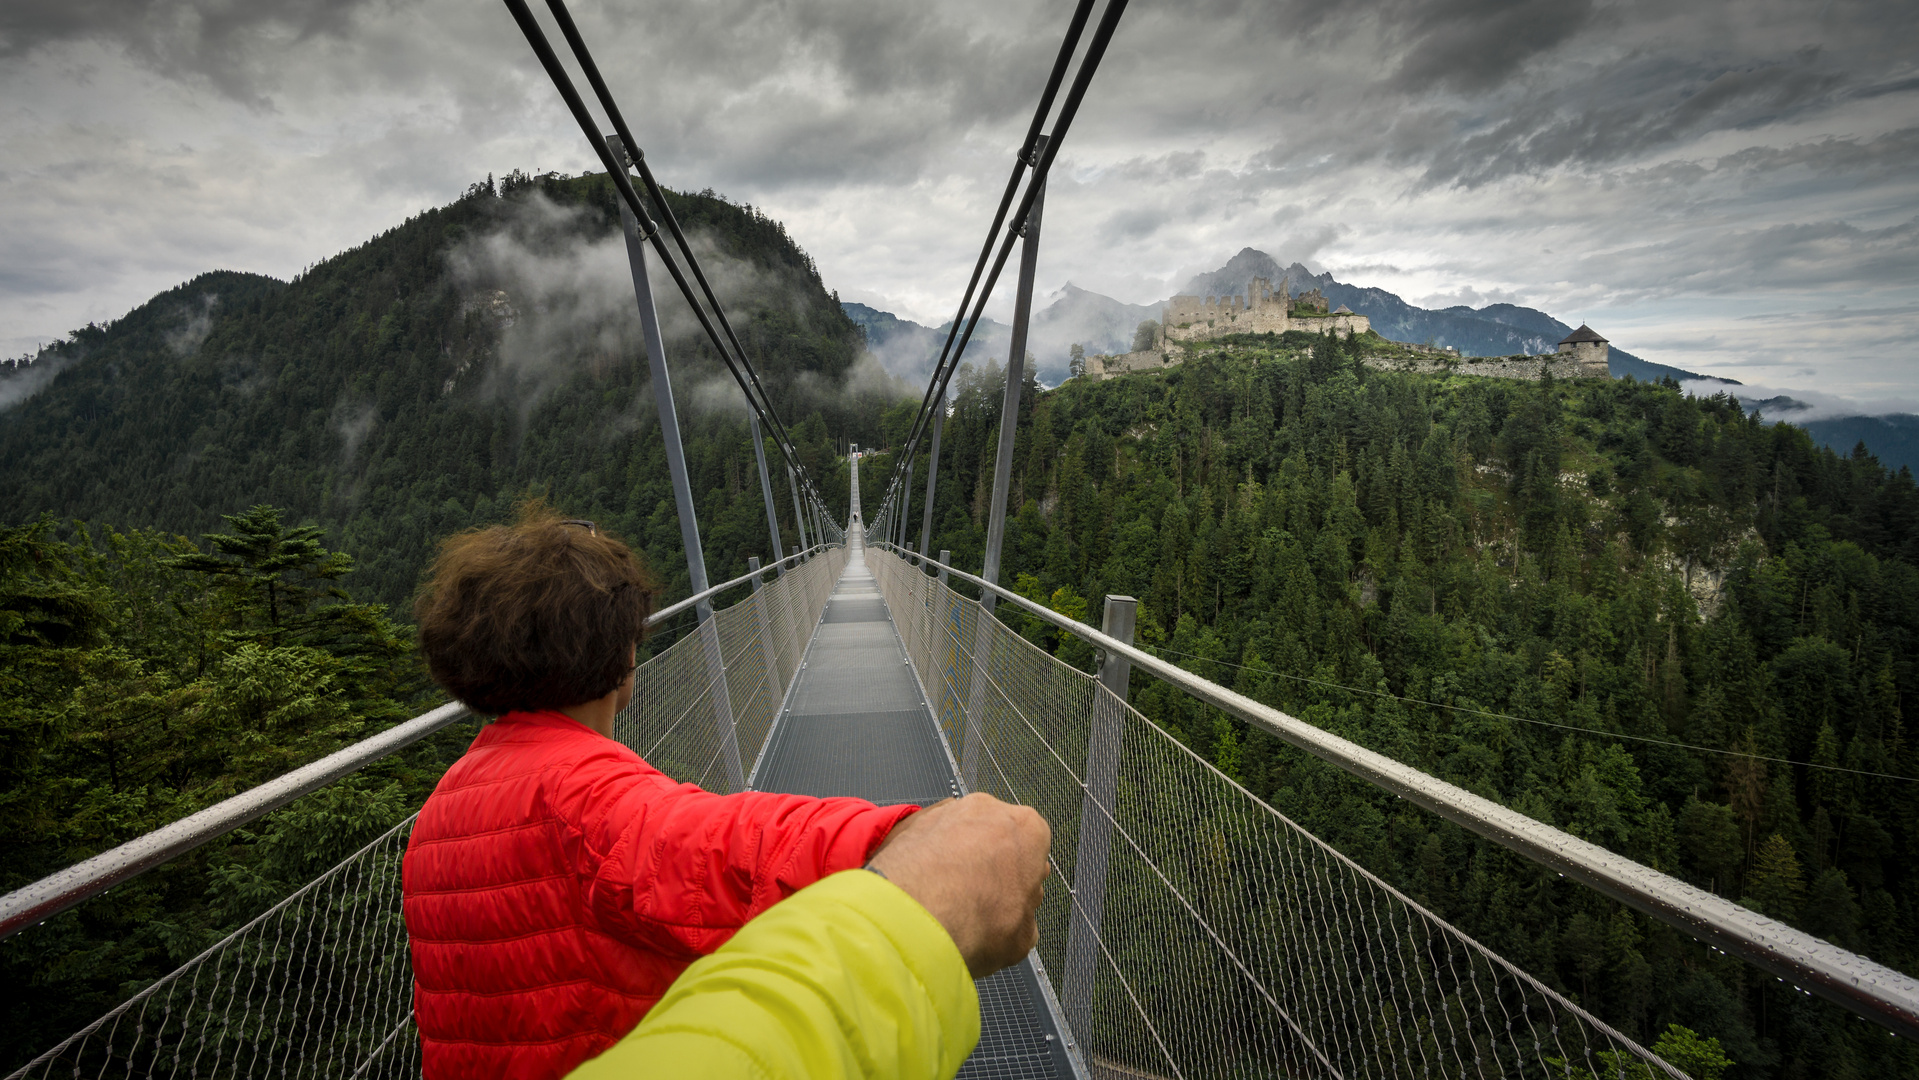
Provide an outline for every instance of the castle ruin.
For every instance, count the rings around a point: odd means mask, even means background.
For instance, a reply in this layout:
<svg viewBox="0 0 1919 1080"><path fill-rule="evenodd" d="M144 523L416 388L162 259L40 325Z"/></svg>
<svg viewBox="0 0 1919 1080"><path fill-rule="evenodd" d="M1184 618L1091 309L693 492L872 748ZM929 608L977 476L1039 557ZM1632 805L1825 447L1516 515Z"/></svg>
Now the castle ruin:
<svg viewBox="0 0 1919 1080"><path fill-rule="evenodd" d="M1537 380L1549 377L1557 379L1610 378L1609 342L1583 324L1557 344L1555 352L1539 355L1514 355L1491 357L1461 357L1456 351L1396 343L1391 354L1365 357L1363 361L1367 366L1386 370L1528 380Z"/></svg>
<svg viewBox="0 0 1919 1080"><path fill-rule="evenodd" d="M1555 358L1562 361L1570 360L1582 377L1609 377L1609 342L1583 322L1578 328L1557 344Z"/></svg>
<svg viewBox="0 0 1919 1080"><path fill-rule="evenodd" d="M1290 294L1290 279L1284 279L1276 290L1267 278L1254 277L1244 294L1221 296L1176 295L1168 301L1151 347L1117 355L1086 356L1084 373L1093 380L1134 373L1162 370L1183 360L1187 344L1240 333L1329 332L1349 337L1370 333L1370 319L1342 305L1329 311L1329 300L1316 288L1296 296ZM1527 380L1546 378L1610 378L1608 341L1583 324L1559 343L1554 354L1463 358L1455 348L1380 341L1378 354L1363 356L1361 363L1377 369Z"/></svg>
<svg viewBox="0 0 1919 1080"><path fill-rule="evenodd" d="M1317 288L1296 297L1290 295L1290 280L1284 278L1276 291L1269 279L1254 277L1244 293L1225 296L1176 295L1168 302L1162 321L1164 338L1169 341L1198 341L1236 333L1282 333L1293 330L1315 333L1335 332L1348 336L1370 332L1370 320L1343 307L1329 313L1327 300Z"/></svg>

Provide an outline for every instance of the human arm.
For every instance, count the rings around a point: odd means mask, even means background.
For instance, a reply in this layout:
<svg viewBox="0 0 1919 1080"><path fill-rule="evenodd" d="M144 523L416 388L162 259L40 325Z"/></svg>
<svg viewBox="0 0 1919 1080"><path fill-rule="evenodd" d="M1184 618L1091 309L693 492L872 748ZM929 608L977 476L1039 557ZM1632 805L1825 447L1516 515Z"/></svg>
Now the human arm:
<svg viewBox="0 0 1919 1080"><path fill-rule="evenodd" d="M751 918L801 889L837 871L860 867L880 848L897 823L917 809L910 806L877 807L863 800L752 792L723 796L672 781L613 743L605 754L579 764L556 793L556 809L579 828L578 865L593 920L612 934L689 958L713 951Z"/></svg>
<svg viewBox="0 0 1919 1080"><path fill-rule="evenodd" d="M952 1077L978 1041L978 1001L972 981L1023 957L1035 941L1050 830L1036 812L978 794L931 808L874 861L873 872L841 873L803 890L751 922L713 955L692 964L630 1036L571 1074L576 1080L606 1080L647 1075L766 1077L896 1077L908 1080Z"/></svg>
<svg viewBox="0 0 1919 1080"><path fill-rule="evenodd" d="M762 1077L772 1080L849 1077L951 1078L972 1050L979 1036L978 997L964 959L936 918L899 888L873 873L856 870L833 875L803 890L752 921L719 950L691 965L630 1035L571 1074L577 1080L604 1080L645 1076Z"/></svg>

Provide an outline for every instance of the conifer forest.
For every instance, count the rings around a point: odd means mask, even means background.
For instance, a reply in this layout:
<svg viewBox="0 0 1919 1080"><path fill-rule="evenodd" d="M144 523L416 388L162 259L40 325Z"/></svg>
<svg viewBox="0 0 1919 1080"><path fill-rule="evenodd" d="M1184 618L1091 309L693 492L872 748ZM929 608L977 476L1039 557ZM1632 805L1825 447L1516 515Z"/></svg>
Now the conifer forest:
<svg viewBox="0 0 1919 1080"><path fill-rule="evenodd" d="M1066 615L1095 623L1105 594L1137 596L1143 649L1395 759L1901 970L1919 973L1919 748L1902 727L1919 696L1919 494L1908 471L1818 448L1803 429L1748 416L1734 399L1630 380L1533 381L1385 372L1362 364L1369 341L1297 334L1222 339L1163 372L1024 388L1001 581ZM0 419L0 619L0 888L13 889L438 704L412 643L409 602L437 541L538 495L642 548L667 600L688 594L687 574L630 292L592 307L578 252L624 258L606 178L511 175L286 281L209 273L37 357L58 370L48 387ZM1135 672L1133 704L1229 777L1443 918L1649 1047L1676 1024L1716 1041L1725 1078L1912 1075L1919 1062L1908 1043L1333 769ZM472 733L463 727L429 740L0 945L0 1070L19 1065L413 811ZM919 390L880 371L806 255L764 214L706 193L675 197L674 210L710 249L731 311L829 504L847 505L849 444L876 450L862 464L870 501L913 421ZM708 568L717 582L772 554L744 412L718 361L661 292ZM978 570L1003 391L1002 356L962 367L944 429L930 548ZM1091 647L1002 605L999 616L1066 662L1092 670ZM770 454L786 551L799 544L784 474ZM919 463L907 537L918 543L925 461Z"/></svg>

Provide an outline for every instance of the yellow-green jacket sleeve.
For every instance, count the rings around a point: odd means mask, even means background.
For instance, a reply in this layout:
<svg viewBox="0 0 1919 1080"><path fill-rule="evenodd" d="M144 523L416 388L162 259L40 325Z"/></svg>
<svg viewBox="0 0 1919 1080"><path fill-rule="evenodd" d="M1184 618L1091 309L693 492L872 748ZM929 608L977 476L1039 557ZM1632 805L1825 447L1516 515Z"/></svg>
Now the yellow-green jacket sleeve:
<svg viewBox="0 0 1919 1080"><path fill-rule="evenodd" d="M749 922L723 948L691 965L630 1035L570 1074L571 1080L629 1080L641 1077L744 1077L783 1080L872 1077L950 1080L978 1042L980 1027L977 991L958 950L943 927L919 903L877 874L857 869L836 874L807 887Z"/></svg>

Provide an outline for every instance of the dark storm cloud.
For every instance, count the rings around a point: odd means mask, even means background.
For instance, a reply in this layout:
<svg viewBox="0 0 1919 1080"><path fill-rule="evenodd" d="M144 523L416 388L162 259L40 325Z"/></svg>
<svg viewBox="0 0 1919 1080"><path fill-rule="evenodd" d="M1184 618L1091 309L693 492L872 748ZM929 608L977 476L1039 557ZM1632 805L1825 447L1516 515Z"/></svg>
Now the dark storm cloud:
<svg viewBox="0 0 1919 1080"><path fill-rule="evenodd" d="M1773 289L1865 291L1919 278L1913 254L1919 206L1919 76L1908 43L1919 38L1919 6L1906 0L1278 0L1197 0L1130 7L1051 180L1042 287L1073 281L1139 303L1154 301L1248 245L1416 295L1573 306ZM498 0L0 0L0 120L1 339L30 342L124 310L165 286L215 264L286 274L457 193L489 171L598 168ZM663 182L686 189L715 188L783 219L835 288L937 322L956 299L1072 7L1070 0L672 0L573 0L573 9ZM125 178L138 176L141 198L124 199Z"/></svg>
<svg viewBox="0 0 1919 1080"><path fill-rule="evenodd" d="M1620 278L1620 264L1634 267L1638 288L1651 295L1680 291L1708 294L1769 288L1804 294L1919 280L1919 218L1883 228L1862 228L1843 221L1814 221L1743 230L1704 230L1650 244L1635 244L1580 259L1582 272L1595 279Z"/></svg>
<svg viewBox="0 0 1919 1080"><path fill-rule="evenodd" d="M581 26L600 25L631 43L626 62L608 73L617 91L642 90L652 107L644 114L648 124L671 123L675 142L704 157L730 157L734 146L750 147L751 163L741 162L740 180L758 182L775 178L828 179L873 169L896 179L903 164L910 169L925 147L946 141L973 125L994 123L1030 108L1056 43L1038 35L980 32L966 10L829 0L770 5L754 0L579 10Z"/></svg>
<svg viewBox="0 0 1919 1080"><path fill-rule="evenodd" d="M1130 11L1095 98L1151 106L1137 125L1142 136L1229 125L1254 100L1296 115L1337 121L1289 129L1274 164L1377 162L1419 169L1426 185L1477 185L1562 167L1624 161L1709 131L1749 129L1829 105L1834 99L1909 92L1915 78L1892 42L1919 37L1919 4L1832 3L1815 16L1790 4L1753 0L1732 15L1723 4L1629 1L1597 7L1589 0L1380 0L1340 3L1203 0L1174 9ZM827 182L861 174L908 180L949 141L970 131L1018 125L1041 83L1070 6L1062 0L999 9L849 0L723 0L709 3L576 3L576 18L601 49L611 79L666 149L719 169L736 183ZM405 82L410 64L391 28L413 18L409 32L476 20L492 28L469 56L449 58L433 77L462 86L498 83L503 70L538 77L497 6L410 0L17 0L0 7L0 55L18 56L59 41L107 40L163 74L201 80L239 99L259 104L287 77L278 61L308 44L352 37L371 46L343 58L336 77ZM1288 81L1281 70L1319 55L1353 58L1325 78ZM1206 73L1162 91L1169 69L1196 64ZM1846 38L1825 49L1807 42L1812 34ZM1263 59L1281 78L1260 78Z"/></svg>
<svg viewBox="0 0 1919 1080"><path fill-rule="evenodd" d="M1919 4L1838 4L1818 11L1757 0L1741 5L1559 2L1527 0L1446 0L1442 3L1385 1L1324 6L1279 17L1307 62L1320 52L1339 56L1358 39L1368 45L1312 86L1291 86L1286 112L1315 116L1318 124L1286 124L1262 162L1268 167L1323 168L1375 162L1416 170L1426 186L1477 186L1566 167L1601 168L1656 153L1714 132L1747 131L1825 112L1848 101L1913 92L1919 85L1909 57L1896 43L1919 39ZM1285 48L1286 38L1259 39L1260 20L1249 19L1234 30L1270 47Z"/></svg>
<svg viewBox="0 0 1919 1080"><path fill-rule="evenodd" d="M997 32L987 32L977 11L944 6L886 5L853 0L807 0L771 6L758 0L724 0L720 3L576 6L582 29L599 31L618 43L619 64L608 64L609 80L623 100L640 102L638 120L665 155L717 172L719 183L752 186L832 183L852 178L909 183L929 158L971 129L1013 121L1032 107L1057 42L1051 33L1019 33L1019 22L993 18ZM1021 12L1020 20L1042 21L1062 8L1057 2Z"/></svg>
<svg viewBox="0 0 1919 1080"><path fill-rule="evenodd" d="M1588 24L1594 15L1591 0L1417 0L1381 8L1382 21L1389 33L1405 43L1405 50L1390 81L1395 89L1416 93L1436 88L1464 92L1488 90L1507 82L1516 70L1536 56L1556 48Z"/></svg>
<svg viewBox="0 0 1919 1080"><path fill-rule="evenodd" d="M16 55L49 42L107 36L158 53L169 39L197 38L208 52L229 45L264 28L287 29L301 36L344 29L352 9L363 5L359 0L100 0L13 0L0 11L0 55Z"/></svg>
<svg viewBox="0 0 1919 1080"><path fill-rule="evenodd" d="M1164 208L1142 207L1127 208L1109 216L1100 230L1106 240L1116 243L1149 236L1173 219L1173 215Z"/></svg>
<svg viewBox="0 0 1919 1080"><path fill-rule="evenodd" d="M1816 53L1809 50L1783 59L1733 71L1688 70L1670 61L1645 61L1597 72L1584 84L1515 104L1505 117L1430 154L1425 175L1427 183L1482 184L1514 174L1534 173L1574 163L1582 167L1602 166L1652 152L1706 131L1747 129L1782 120L1829 102L1845 81L1843 74L1825 68Z"/></svg>
<svg viewBox="0 0 1919 1080"><path fill-rule="evenodd" d="M574 15L636 123L675 158L721 167L730 182L834 180L854 173L904 179L928 150L973 125L992 124L1030 108L1057 42L1051 34L981 33L967 11L829 0L770 5L758 0L723 0L715 3L573 4ZM62 43L106 42L161 76L202 84L256 108L314 91L323 82L360 82L415 94L426 84L495 99L518 78L542 106L560 108L524 44L499 5L421 0L124 0L28 0L0 6L0 56L21 56ZM466 50L424 70L413 52L421 34L453 36ZM328 40L355 45L319 71L309 61ZM1056 0L1030 14L1041 19L1062 6ZM303 54L307 69L286 62Z"/></svg>
<svg viewBox="0 0 1919 1080"><path fill-rule="evenodd" d="M1919 127L1910 127L1864 141L1849 137L1831 136L1786 147L1750 147L1717 159L1714 167L1760 174L1801 167L1812 174L1842 177L1847 184L1884 179L1896 175L1909 175L1919 167Z"/></svg>
<svg viewBox="0 0 1919 1080"><path fill-rule="evenodd" d="M17 57L49 44L86 40L113 42L165 75L203 78L227 94L246 99L258 99L263 79L271 83L270 69L262 64L271 52L324 36L340 36L347 31L357 10L370 5L367 0L10 0L0 7L0 57Z"/></svg>

